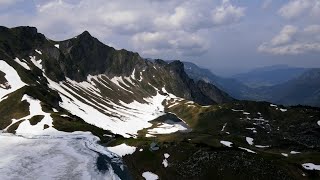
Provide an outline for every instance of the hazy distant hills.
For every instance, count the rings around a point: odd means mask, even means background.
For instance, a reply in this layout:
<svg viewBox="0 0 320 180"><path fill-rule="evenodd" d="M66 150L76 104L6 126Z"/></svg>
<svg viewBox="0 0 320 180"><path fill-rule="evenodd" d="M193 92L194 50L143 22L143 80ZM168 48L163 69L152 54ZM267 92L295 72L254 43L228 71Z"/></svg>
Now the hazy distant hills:
<svg viewBox="0 0 320 180"><path fill-rule="evenodd" d="M203 80L212 83L232 96L239 99L266 101L287 105L295 105L302 104L300 105L320 106L320 69L311 69L291 67L284 65L279 65L261 68L256 69L247 73L236 75L231 78L224 78L216 75L207 69L201 68L194 64L189 62L185 62L185 69L190 77L196 80Z"/></svg>
<svg viewBox="0 0 320 180"><path fill-rule="evenodd" d="M300 104L314 106L320 106L320 68L316 69L312 69L306 70L303 74L284 83L272 86L269 88L263 87L259 88L261 96L265 99L273 102L278 103L289 105L294 104Z"/></svg>
<svg viewBox="0 0 320 180"><path fill-rule="evenodd" d="M213 74L210 70L203 68L200 67L192 63L188 62L184 62L185 68L186 73L192 78L196 80L202 80L213 84L221 89L225 91L232 96L239 99L247 99L246 93L247 94L251 94L251 92L252 88L249 87L237 80L232 78L226 78Z"/></svg>
<svg viewBox="0 0 320 180"><path fill-rule="evenodd" d="M287 65L273 65L275 66L270 66L259 68L257 68L251 71L244 73L238 74L231 77L241 82L250 87L272 86L274 85L283 83L299 76L308 69L304 68L294 67L290 67Z"/></svg>

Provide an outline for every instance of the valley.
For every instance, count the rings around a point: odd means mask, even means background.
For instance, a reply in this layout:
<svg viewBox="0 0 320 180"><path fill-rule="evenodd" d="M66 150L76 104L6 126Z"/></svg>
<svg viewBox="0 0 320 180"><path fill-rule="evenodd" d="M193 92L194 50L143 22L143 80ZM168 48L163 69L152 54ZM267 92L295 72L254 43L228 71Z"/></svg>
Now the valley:
<svg viewBox="0 0 320 180"><path fill-rule="evenodd" d="M168 62L158 59L151 61L143 58L137 53L124 50L117 50L102 43L86 31L73 38L62 41L50 40L33 27L20 27L12 28L0 27L0 156L0 178L15 179L22 175L27 179L37 178L60 179L156 179L237 179L316 179L320 177L319 167L320 163L320 109L315 107L299 106L285 106L268 102L259 102L244 100L238 100L222 90L218 84L190 77L186 71L183 63L179 61Z"/></svg>

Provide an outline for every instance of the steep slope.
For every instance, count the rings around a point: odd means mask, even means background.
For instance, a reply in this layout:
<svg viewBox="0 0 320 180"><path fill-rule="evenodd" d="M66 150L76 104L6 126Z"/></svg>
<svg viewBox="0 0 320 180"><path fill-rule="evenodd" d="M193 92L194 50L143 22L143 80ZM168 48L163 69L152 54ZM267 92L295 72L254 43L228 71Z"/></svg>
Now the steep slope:
<svg viewBox="0 0 320 180"><path fill-rule="evenodd" d="M76 179L131 179L126 167L119 156L106 148L98 144L98 142L105 143L116 137L136 137L139 130L153 126L149 121L165 114L165 104L168 99L188 99L205 105L231 101L234 100L211 84L203 83L195 83L184 71L182 63L177 61L169 63L159 60L153 63L145 60L136 53L124 50L116 50L103 44L87 32L85 32L74 38L59 42L47 39L44 35L38 33L36 28L30 27L20 27L12 28L0 27L0 139L1 143L0 154L7 157L0 162L0 179L15 179L20 178L21 174L26 174L26 179L47 177L52 178L60 177ZM170 129L171 133L177 131L174 124ZM47 166L46 161L56 165L51 167ZM28 164L28 170L24 169L24 164ZM17 157L23 151L25 155ZM9 173L12 169L16 173ZM178 120L177 125L183 122Z"/></svg>
<svg viewBox="0 0 320 180"><path fill-rule="evenodd" d="M65 111L79 117L88 123L124 136L134 136L138 130L150 126L149 121L164 113L162 102L170 95L194 101L205 105L232 101L233 99L213 85L203 82L196 83L186 75L182 62L177 61L169 63L159 60L152 62L145 60L136 53L124 50L117 50L102 43L97 39L91 36L87 31L74 38L59 42L47 39L34 28L28 27L20 27L9 29L2 26L0 38L2 63L14 68L28 88L28 95L59 111ZM5 87L7 76L2 72L1 78ZM6 119L3 128L11 121ZM12 92L23 85L19 85L16 89L11 88ZM11 98L2 93L5 98ZM50 92L47 96L45 91ZM124 129L125 125L130 127Z"/></svg>
<svg viewBox="0 0 320 180"><path fill-rule="evenodd" d="M248 86L253 88L265 86L271 86L284 83L299 76L307 70L306 68L290 67L287 65L276 65L272 66L269 66L255 69L246 73L238 74L231 77L233 78Z"/></svg>

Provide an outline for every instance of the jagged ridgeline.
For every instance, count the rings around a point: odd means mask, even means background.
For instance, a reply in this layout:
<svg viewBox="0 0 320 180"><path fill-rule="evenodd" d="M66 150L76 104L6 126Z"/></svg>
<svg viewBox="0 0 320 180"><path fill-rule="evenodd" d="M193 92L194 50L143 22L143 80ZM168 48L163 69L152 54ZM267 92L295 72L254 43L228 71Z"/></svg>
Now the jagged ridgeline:
<svg viewBox="0 0 320 180"><path fill-rule="evenodd" d="M20 27L12 28L0 27L0 59L8 66L15 70L23 85L18 86L14 92L12 88L2 89L12 94L3 93L0 111L2 117L0 129L10 126L12 118L24 117L27 113L28 107L24 106L25 101L20 102L23 96L27 95L40 101L44 111L51 112L53 107L60 113L68 114L70 119L81 124L81 119L88 123L121 135L135 134L137 130L142 128L146 125L134 125L139 123L142 118L147 118L143 121L155 119L155 110L161 110L160 106L166 96L171 95L193 101L202 105L206 105L234 101L230 96L213 85L202 81L195 82L185 73L183 65L179 60L168 63L162 60L150 61L140 57L138 53L125 50L117 50L104 44L92 36L86 31L76 37L62 41L55 41L47 38L33 27ZM63 129L66 122L62 121L60 116L53 116L53 127ZM0 83L10 85L6 72L0 71ZM132 120L130 130L126 131L121 126ZM10 103L20 111L6 107Z"/></svg>

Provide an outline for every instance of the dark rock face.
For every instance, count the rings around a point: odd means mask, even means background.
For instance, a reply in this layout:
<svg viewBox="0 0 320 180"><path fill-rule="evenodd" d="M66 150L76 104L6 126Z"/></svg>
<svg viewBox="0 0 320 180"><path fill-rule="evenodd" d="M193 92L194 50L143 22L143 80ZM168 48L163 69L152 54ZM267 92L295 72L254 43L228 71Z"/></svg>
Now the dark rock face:
<svg viewBox="0 0 320 180"><path fill-rule="evenodd" d="M1 26L0 27L0 43L1 55L2 53L5 55L10 57L11 58L15 58L14 56L17 54L25 55L29 55L28 53L33 50L45 43L46 39L44 35L37 32L37 29L34 27L21 27L11 28L11 29Z"/></svg>
<svg viewBox="0 0 320 180"><path fill-rule="evenodd" d="M201 93L218 103L224 103L229 102L233 100L228 94L222 91L215 86L209 83L203 82L205 81L198 81L197 83L197 87L198 87Z"/></svg>
<svg viewBox="0 0 320 180"><path fill-rule="evenodd" d="M75 38L59 42L60 48L63 54L64 60L67 64L65 66L65 74L69 77L78 81L85 80L88 74L94 75L97 74L106 74L112 76L118 76L123 75L128 76L132 72L135 65L143 63L143 59L136 53L131 52L124 50L117 50L102 43L97 39L93 37L86 31Z"/></svg>
<svg viewBox="0 0 320 180"><path fill-rule="evenodd" d="M86 31L74 38L58 42L46 39L44 35L38 33L36 28L30 27L19 27L10 29L3 27L0 30L0 40L3 47L0 47L8 54L11 59L15 56L22 58L28 58L28 56L35 55L42 59L42 64L47 76L53 80L58 81L63 81L67 77L76 81L85 81L88 75L93 75L104 74L111 78L115 76L130 76L134 71L139 72L134 75L143 74L143 84L151 84L160 89L164 86L171 94L191 100L201 104L210 104L226 102L233 100L229 95L223 92L213 85L203 82L199 82L195 83L192 79L190 79L184 70L184 66L182 62L176 61L169 63L159 59L152 62L144 59L137 53L125 50L117 50L104 44L97 39L93 37ZM36 54L35 49L41 50L42 54Z"/></svg>

